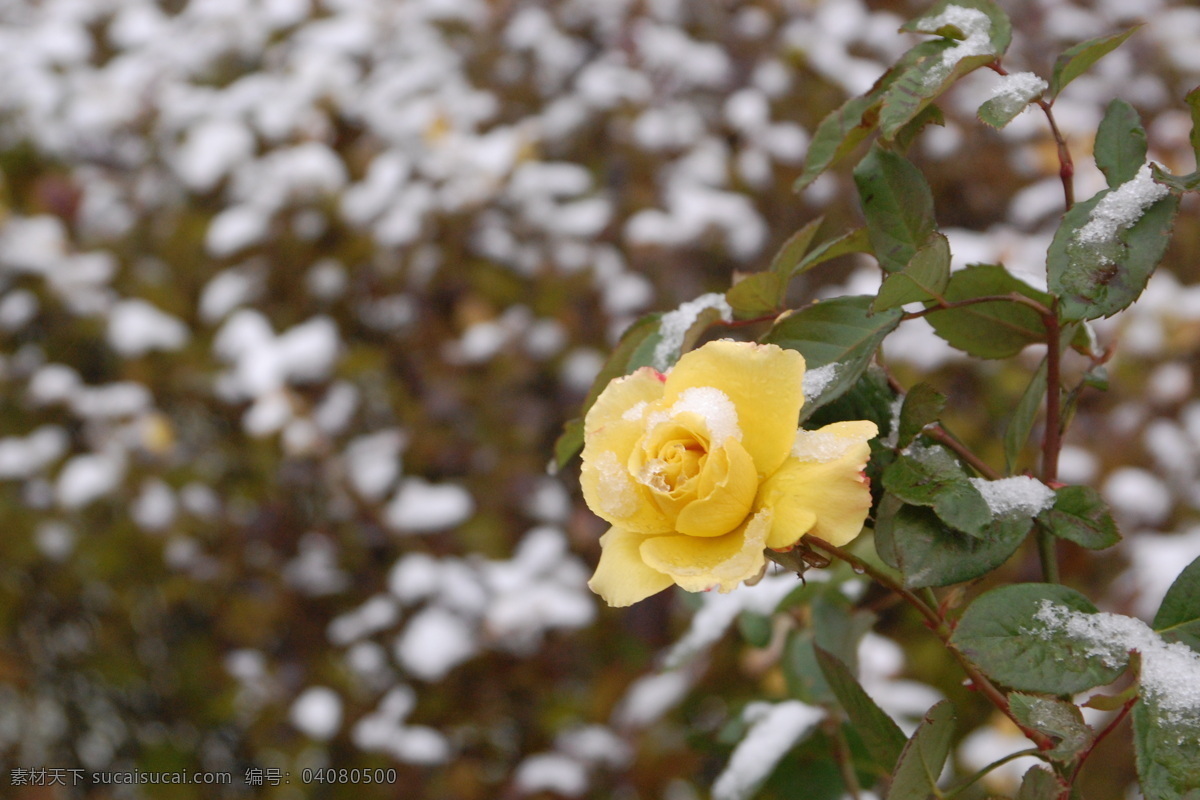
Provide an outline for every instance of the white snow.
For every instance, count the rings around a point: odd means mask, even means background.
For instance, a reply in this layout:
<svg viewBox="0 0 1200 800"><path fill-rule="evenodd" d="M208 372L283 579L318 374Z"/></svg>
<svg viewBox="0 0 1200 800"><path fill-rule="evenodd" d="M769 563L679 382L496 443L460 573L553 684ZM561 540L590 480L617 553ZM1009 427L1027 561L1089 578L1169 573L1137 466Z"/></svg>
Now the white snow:
<svg viewBox="0 0 1200 800"><path fill-rule="evenodd" d="M108 342L119 354L129 358L136 358L152 351L173 351L182 348L190 338L188 328L182 320L159 309L144 300L132 299L119 302L109 311Z"/></svg>
<svg viewBox="0 0 1200 800"><path fill-rule="evenodd" d="M157 478L148 478L143 481L140 491L131 508L131 514L134 521L144 531L158 532L167 529L175 520L178 508L178 503L174 492L168 484Z"/></svg>
<svg viewBox="0 0 1200 800"><path fill-rule="evenodd" d="M112 493L120 487L124 478L127 462L124 452L114 448L99 452L77 455L68 460L58 475L55 487L56 499L60 506L69 510L76 510Z"/></svg>
<svg viewBox="0 0 1200 800"><path fill-rule="evenodd" d="M402 762L423 765L434 765L446 762L452 755L451 745L444 735L430 727L404 725L405 720L416 706L416 693L409 686L401 684L388 691L375 711L361 718L354 726L352 736L355 745L365 750L388 753Z"/></svg>
<svg viewBox="0 0 1200 800"><path fill-rule="evenodd" d="M791 449L791 456L805 462L818 463L827 463L835 461L843 456L853 447L858 444L858 440L852 438L839 436L833 433L800 429L797 433Z"/></svg>
<svg viewBox="0 0 1200 800"><path fill-rule="evenodd" d="M304 734L320 741L327 741L335 735L340 727L342 718L342 704L340 696L331 688L320 686L306 688L293 702L289 716L293 725Z"/></svg>
<svg viewBox="0 0 1200 800"><path fill-rule="evenodd" d="M1029 476L1014 476L997 480L989 480L981 478L971 478L971 482L983 497L993 515L998 517L1013 514L1031 517L1035 516L1053 505L1055 498L1054 491L1037 479Z"/></svg>
<svg viewBox="0 0 1200 800"><path fill-rule="evenodd" d="M215 324L241 305L258 298L263 290L263 276L253 270L243 267L224 270L213 277L205 287L201 295L198 308L201 320L209 324Z"/></svg>
<svg viewBox="0 0 1200 800"><path fill-rule="evenodd" d="M805 371L803 377L803 392L806 402L811 402L820 396L829 385L836 380L842 365L835 362L813 369Z"/></svg>
<svg viewBox="0 0 1200 800"><path fill-rule="evenodd" d="M1001 78L988 100L995 103L997 109L1002 116L1013 116L1043 93L1048 87L1048 82L1031 72L1019 72L1006 75Z"/></svg>
<svg viewBox="0 0 1200 800"><path fill-rule="evenodd" d="M743 585L735 592L725 594L710 592L702 595L702 606L694 615L687 631L670 649L664 659L666 668L675 668L691 661L718 641L725 633L740 613L750 611L760 614L770 614L787 595L796 588L798 583L794 575L790 574L767 575L754 586ZM824 572L811 572L806 579L819 581L828 580Z"/></svg>
<svg viewBox="0 0 1200 800"><path fill-rule="evenodd" d="M640 677L629 686L613 713L613 724L619 729L640 729L653 724L684 699L694 680L694 676L685 668L658 673L653 673Z"/></svg>
<svg viewBox="0 0 1200 800"><path fill-rule="evenodd" d="M589 784L585 766L577 760L561 753L538 753L525 758L517 768L514 777L515 789L522 794L530 794L546 791L569 797L578 797L585 793Z"/></svg>
<svg viewBox="0 0 1200 800"><path fill-rule="evenodd" d="M1168 726L1190 730L1193 737L1200 728L1200 654L1181 642L1168 643L1144 623L1134 618L1110 613L1087 613L1072 611L1047 600L1042 603L1036 618L1046 625L1046 636L1065 636L1088 647L1087 656L1100 659L1109 668L1116 668L1126 664L1130 650L1139 651L1142 661L1140 679L1143 700L1160 713L1161 722Z"/></svg>
<svg viewBox="0 0 1200 800"><path fill-rule="evenodd" d="M622 464L614 451L604 451L592 460L592 464L599 475L599 482L597 487L599 510L616 517L626 517L636 513L640 501L626 465ZM652 467L648 462L647 467Z"/></svg>
<svg viewBox="0 0 1200 800"><path fill-rule="evenodd" d="M395 601L388 595L378 594L371 597L357 608L333 618L328 627L327 635L334 644L344 646L391 627L400 619L400 612Z"/></svg>
<svg viewBox="0 0 1200 800"><path fill-rule="evenodd" d="M737 409L727 394L714 387L690 387L684 390L676 401L669 409L650 414L646 420L647 431L658 425L672 420L683 413L694 413L704 420L714 446L720 446L730 437L740 441L742 437L742 432L739 426Z"/></svg>
<svg viewBox="0 0 1200 800"><path fill-rule="evenodd" d="M704 310L711 309L718 310L719 318L727 322L732 321L733 311L722 293L708 293L682 304L676 309L662 315L659 328L660 340L656 345L653 356L653 366L660 371L666 371L676 358L682 346L686 334Z"/></svg>
<svg viewBox="0 0 1200 800"><path fill-rule="evenodd" d="M749 800L791 747L810 733L825 717L824 710L793 700L778 703L754 702L747 705L742 714L743 719L751 724L745 737L735 748L728 764L713 785L713 800Z"/></svg>
<svg viewBox="0 0 1200 800"><path fill-rule="evenodd" d="M400 454L406 441L404 433L395 427L354 438L347 446L344 455L349 482L357 493L369 500L378 500L391 489L400 474Z"/></svg>
<svg viewBox="0 0 1200 800"><path fill-rule="evenodd" d="M41 425L24 437L16 436L0 438L0 479L25 479L37 474L58 460L68 451L69 437L64 429L55 425Z"/></svg>
<svg viewBox="0 0 1200 800"><path fill-rule="evenodd" d="M1150 206L1168 195L1170 191L1166 186L1155 183L1152 178L1149 165L1143 165L1135 177L1112 190L1102 198L1091 211L1087 223L1075 233L1073 241L1096 250L1096 256L1103 264L1112 263L1112 258L1102 247L1114 242L1119 234L1133 226Z"/></svg>
<svg viewBox="0 0 1200 800"><path fill-rule="evenodd" d="M924 79L925 86L931 88L937 86L948 76L955 65L963 59L973 56L991 54L993 51L990 38L991 23L984 11L953 5L945 7L942 13L935 16L922 19L919 24L921 30L931 32L948 25L958 28L966 38L958 41L952 46L943 51L937 64L930 69Z"/></svg>
<svg viewBox="0 0 1200 800"><path fill-rule="evenodd" d="M384 519L390 527L401 533L422 533L452 528L466 521L474 514L475 504L470 493L463 487L450 483L435 484L419 477L410 477L405 479L384 511Z"/></svg>
<svg viewBox="0 0 1200 800"><path fill-rule="evenodd" d="M440 681L451 669L475 655L478 647L473 627L459 615L438 606L430 606L419 611L407 624L395 645L395 655L398 663L414 676L429 681Z"/></svg>
<svg viewBox="0 0 1200 800"><path fill-rule="evenodd" d="M1116 469L1106 478L1101 488L1102 495L1120 517L1131 522L1154 526L1163 523L1170 515L1173 504L1171 493L1162 480L1147 470L1138 467L1124 466Z"/></svg>

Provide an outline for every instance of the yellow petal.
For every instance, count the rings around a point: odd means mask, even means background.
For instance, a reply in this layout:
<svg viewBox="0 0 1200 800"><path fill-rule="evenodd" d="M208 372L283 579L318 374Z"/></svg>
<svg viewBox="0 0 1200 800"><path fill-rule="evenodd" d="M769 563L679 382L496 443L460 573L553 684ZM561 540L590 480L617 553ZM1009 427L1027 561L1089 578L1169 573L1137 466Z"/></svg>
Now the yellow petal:
<svg viewBox="0 0 1200 800"><path fill-rule="evenodd" d="M774 513L774 527L767 538L767 546L777 550L789 546L807 532L836 545L845 544L858 536L871 504L869 487L862 473L870 454L868 442L877 432L876 425L868 421L834 423L815 431L797 431L793 453L779 470L761 485L755 508L770 508Z"/></svg>
<svg viewBox="0 0 1200 800"><path fill-rule="evenodd" d="M697 479L696 499L680 510L674 527L681 533L692 536L713 537L728 533L743 523L750 510L758 488L758 478L753 461L741 443L731 437L727 439L724 446L710 452Z"/></svg>
<svg viewBox="0 0 1200 800"><path fill-rule="evenodd" d="M658 372L644 367L630 375L613 380L599 396L585 417L585 434L580 481L585 500L594 513L614 525L640 533L661 533L673 530L672 524L649 498L647 490L630 475L628 467L631 452L645 430L643 416L647 408L662 396L664 385Z"/></svg>
<svg viewBox="0 0 1200 800"><path fill-rule="evenodd" d="M668 375L665 387L664 403L671 404L688 388L709 386L719 389L731 399L738 413L738 424L742 433L742 443L753 460L759 475L770 475L784 462L791 447L803 398L802 383L805 361L799 353L776 346L716 340L684 355Z"/></svg>
<svg viewBox="0 0 1200 800"><path fill-rule="evenodd" d="M672 578L645 565L639 553L639 548L647 539L643 536L618 529L614 527L600 538L602 552L598 566L588 586L611 606L616 607L628 606L665 589L673 583Z"/></svg>
<svg viewBox="0 0 1200 800"><path fill-rule="evenodd" d="M716 588L723 593L731 591L740 583L757 575L765 562L763 551L766 537L771 528L771 511L765 508L736 530L722 536L705 538L682 535L655 536L644 539L640 549L642 560L650 568L666 574L684 589L693 592Z"/></svg>

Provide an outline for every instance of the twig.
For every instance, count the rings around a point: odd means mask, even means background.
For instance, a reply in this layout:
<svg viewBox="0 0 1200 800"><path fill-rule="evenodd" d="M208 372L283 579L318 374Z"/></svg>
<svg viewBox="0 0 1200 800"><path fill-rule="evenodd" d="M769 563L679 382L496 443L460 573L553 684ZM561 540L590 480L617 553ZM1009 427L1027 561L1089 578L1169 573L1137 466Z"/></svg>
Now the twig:
<svg viewBox="0 0 1200 800"><path fill-rule="evenodd" d="M1059 455L1062 446L1061 399L1061 364L1062 352L1060 323L1057 318L1057 297L1042 318L1046 329L1047 351L1047 372L1046 417L1043 435L1041 481L1050 486L1057 484ZM1038 525L1037 534L1038 549L1045 581L1049 583L1058 583L1060 579L1058 565L1056 540L1052 532Z"/></svg>
<svg viewBox="0 0 1200 800"><path fill-rule="evenodd" d="M956 648L949 643L952 631L950 626L938 611L889 575L843 549L811 535L805 535L802 540L810 546L823 551L845 562L858 572L868 575L877 582L901 596L927 619L928 625L956 659L977 690L1014 722L1022 732L1042 750L1050 749L1054 744L1045 734L1027 727L1018 720L1012 711L1004 694L972 663Z"/></svg>
<svg viewBox="0 0 1200 800"><path fill-rule="evenodd" d="M1097 734L1089 746L1080 755L1068 782L1068 790L1073 786L1086 761L1102 741L1118 727L1130 711L1139 698L1136 694L1123 705L1117 714L1109 724Z"/></svg>
<svg viewBox="0 0 1200 800"><path fill-rule="evenodd" d="M947 798L951 798L974 784L993 770L1017 758L1029 756L1044 758L1040 750L1036 748L1031 748L1009 754L994 761L981 769L960 784L948 790L943 796Z"/></svg>
<svg viewBox="0 0 1200 800"><path fill-rule="evenodd" d="M1056 143L1058 160L1060 166L1059 173L1064 191L1066 210L1070 210L1074 204L1074 190L1073 185L1074 165L1065 138L1058 127L1052 109L1052 101L1047 101L1039 97L1035 102L1042 110L1047 119L1051 133ZM987 66L1002 76L1009 74L997 60Z"/></svg>
<svg viewBox="0 0 1200 800"><path fill-rule="evenodd" d="M997 480L1003 477L1000 473L991 467L976 454L941 426L941 422L926 428L924 433L950 449L958 455L979 473L990 480Z"/></svg>
<svg viewBox="0 0 1200 800"><path fill-rule="evenodd" d="M1045 306L1036 300L1016 292L1002 295L992 295L970 298L958 301L940 301L934 305L918 311L908 312L901 316L901 322L922 317L941 311L985 303L996 302L1016 302L1028 306L1039 313L1044 315L1048 310Z"/></svg>

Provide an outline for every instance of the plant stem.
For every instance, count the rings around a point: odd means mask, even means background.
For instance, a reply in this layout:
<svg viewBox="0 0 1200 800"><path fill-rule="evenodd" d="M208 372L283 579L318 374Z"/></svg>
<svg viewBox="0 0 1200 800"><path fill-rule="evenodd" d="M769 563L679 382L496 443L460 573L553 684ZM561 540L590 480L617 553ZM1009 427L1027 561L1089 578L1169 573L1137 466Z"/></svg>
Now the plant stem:
<svg viewBox="0 0 1200 800"><path fill-rule="evenodd" d="M1054 745L1046 735L1026 727L1013 714L1005 696L987 677L956 648L950 644L952 629L938 611L889 575L843 549L811 535L805 535L802 540L809 545L847 563L856 571L869 576L877 582L898 594L924 616L929 626L959 663L977 690L1013 721L1023 733L1041 749L1048 749Z"/></svg>
<svg viewBox="0 0 1200 800"><path fill-rule="evenodd" d="M927 428L924 433L953 451L979 473L990 480L997 480L1004 476L991 467L965 445L951 434L938 423Z"/></svg>
<svg viewBox="0 0 1200 800"><path fill-rule="evenodd" d="M944 798L951 798L968 788L995 769L1015 759L1028 756L1043 757L1040 751L1036 748L1030 748L1025 750L1014 752L998 759L984 767L957 786L950 789L944 794Z"/></svg>
<svg viewBox="0 0 1200 800"><path fill-rule="evenodd" d="M1047 119L1051 133L1056 143L1060 168L1059 172L1063 187L1066 205L1066 209L1070 211L1074 204L1073 176L1074 172L1073 160L1066 142L1065 138L1058 127L1052 109L1052 101L1047 101L1039 97L1035 102L1042 110ZM986 66L1004 77L1009 74L998 60Z"/></svg>
<svg viewBox="0 0 1200 800"><path fill-rule="evenodd" d="M1036 300L1015 291L1004 295L989 295L970 298L957 301L950 301L940 300L934 305L918 311L908 312L901 316L901 322L922 317L942 311L985 303L998 302L1016 302L1030 307L1039 313L1043 315L1049 310Z"/></svg>
<svg viewBox="0 0 1200 800"><path fill-rule="evenodd" d="M1047 332L1047 377L1046 416L1042 446L1041 481L1049 486L1057 483L1059 455L1062 445L1061 396L1061 362L1062 356L1061 331L1057 313L1057 297L1052 306L1042 318ZM1049 583L1058 583L1057 543L1051 531L1038 525L1037 535L1038 547L1044 580Z"/></svg>
<svg viewBox="0 0 1200 800"><path fill-rule="evenodd" d="M833 730L830 731L834 757L836 761L848 795L854 800L861 800L861 788L854 770L850 749L840 722L835 720L829 727Z"/></svg>
<svg viewBox="0 0 1200 800"><path fill-rule="evenodd" d="M1136 694L1123 705L1118 713L1110 723L1096 735L1091 744L1081 753L1068 782L1068 787L1072 787L1087 760L1101 742L1121 724L1139 698Z"/></svg>

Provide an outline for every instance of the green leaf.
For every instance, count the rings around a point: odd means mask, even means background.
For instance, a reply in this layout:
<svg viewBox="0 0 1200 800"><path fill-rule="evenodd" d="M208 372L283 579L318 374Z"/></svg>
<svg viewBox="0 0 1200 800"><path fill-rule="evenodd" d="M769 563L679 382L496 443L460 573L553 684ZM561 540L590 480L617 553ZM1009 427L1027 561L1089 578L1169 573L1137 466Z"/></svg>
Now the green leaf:
<svg viewBox="0 0 1200 800"><path fill-rule="evenodd" d="M1052 100L1072 81L1083 73L1101 58L1116 49L1138 29L1140 25L1121 33L1096 38L1082 42L1071 47L1058 57L1054 66L1050 83L1050 96Z"/></svg>
<svg viewBox="0 0 1200 800"><path fill-rule="evenodd" d="M1185 643L1193 649L1200 651L1200 557L1186 567L1175 580L1167 592L1153 621L1153 628L1168 641L1177 641Z"/></svg>
<svg viewBox="0 0 1200 800"><path fill-rule="evenodd" d="M1011 42L1012 32L1011 22L1001 7L991 0L939 0L919 17L909 21L899 28L904 32L933 34L961 39L966 38L967 32L956 26L945 24L933 28L930 22L952 6L962 9L973 9L983 12L988 18L989 27L988 36L991 47L995 54L1000 55L1004 53Z"/></svg>
<svg viewBox="0 0 1200 800"><path fill-rule="evenodd" d="M1151 164L1151 170L1154 181L1181 192L1193 192L1200 191L1200 169L1187 175L1177 176L1168 173L1156 164ZM1198 165L1200 165L1200 86L1188 93L1185 99L1190 109L1192 121L1192 127L1189 138Z"/></svg>
<svg viewBox="0 0 1200 800"><path fill-rule="evenodd" d="M808 703L828 703L834 701L835 696L818 663L814 647L818 646L834 654L845 663L857 664L857 645L876 620L875 615L865 611L852 609L843 597L819 593L811 602L812 624L809 628L794 633L786 646L782 662L783 671L791 696Z"/></svg>
<svg viewBox="0 0 1200 800"><path fill-rule="evenodd" d="M936 333L954 347L981 358L1006 358L1017 354L1029 344L1046 342L1047 335L1042 316L1036 309L1015 300L1005 299L966 305L931 313L926 317ZM1016 293L1032 299L1047 307L1053 302L1050 296L1029 286L998 265L972 265L952 275L944 293L945 300L952 303L988 296L1002 296Z"/></svg>
<svg viewBox="0 0 1200 800"><path fill-rule="evenodd" d="M768 271L753 273L745 276L726 291L725 298L739 319L754 318L777 312L782 303L786 287L786 279L777 272Z"/></svg>
<svg viewBox="0 0 1200 800"><path fill-rule="evenodd" d="M816 409L840 396L862 376L883 339L899 324L900 312L896 310L872 315L869 311L870 296L851 296L818 302L778 320L760 341L799 351L804 356L809 372L828 366L833 372L817 396L807 399L800 415L804 420Z"/></svg>
<svg viewBox="0 0 1200 800"><path fill-rule="evenodd" d="M901 152L907 151L920 133L928 126L933 125L941 127L945 125L944 113L935 103L929 103L920 112L896 132L892 139L895 149Z"/></svg>
<svg viewBox="0 0 1200 800"><path fill-rule="evenodd" d="M1033 766L1025 773L1016 800L1059 800L1062 791L1065 786L1055 774L1045 767L1039 766Z"/></svg>
<svg viewBox="0 0 1200 800"><path fill-rule="evenodd" d="M830 166L851 151L868 137L877 123L880 98L869 94L850 99L823 119L815 131L805 158L804 169L793 185L793 190L799 192L806 188Z"/></svg>
<svg viewBox="0 0 1200 800"><path fill-rule="evenodd" d="M1037 90L1037 85L1026 86L1009 84L1002 86L1000 92L983 103L977 110L977 117L984 123L994 128L1002 129L1025 110L1030 104L1037 101L1043 92ZM1029 90L1034 90L1036 94L1028 94ZM1026 90L1018 93L1022 89Z"/></svg>
<svg viewBox="0 0 1200 800"><path fill-rule="evenodd" d="M1181 727L1179 723L1170 720L1164 710L1143 699L1134 706L1132 717L1137 768L1141 790L1146 800L1183 800L1186 796L1200 791L1200 738L1193 727Z"/></svg>
<svg viewBox="0 0 1200 800"><path fill-rule="evenodd" d="M893 495L886 494L879 505L875 527L875 544L882 560L902 572L905 586L912 588L946 586L974 579L989 572L1005 562L1023 542L1030 527L1030 522L1013 516L1000 518L986 525L979 536L972 536L950 529L928 508L906 505Z"/></svg>
<svg viewBox="0 0 1200 800"><path fill-rule="evenodd" d="M954 0L938 3L921 17L904 25L901 30L955 37L928 43L942 45L902 74L885 93L879 117L880 133L886 139L893 139L939 95L961 76L993 61L1005 51L1011 40L1011 24L1002 9L990 0ZM935 25L932 21L951 5L982 12L987 18L986 43L966 31L949 24Z"/></svg>
<svg viewBox="0 0 1200 800"><path fill-rule="evenodd" d="M1044 752L1053 759L1062 762L1071 762L1092 743L1094 732L1084 721L1080 708L1071 703L1048 697L1013 692L1008 697L1010 708L1017 720L1026 727L1043 733L1055 740L1054 747Z"/></svg>
<svg viewBox="0 0 1200 800"><path fill-rule="evenodd" d="M969 606L953 632L950 643L994 680L1015 690L1053 694L1072 694L1113 682L1120 674L1125 666L1110 667L1094 655L1094 645L1074 642L1064 634L1051 628L1038 614L1046 603L1076 612L1094 614L1097 610L1087 598L1070 588L1053 584L1022 583L994 589L980 596Z"/></svg>
<svg viewBox="0 0 1200 800"><path fill-rule="evenodd" d="M743 611L739 616L737 621L740 634L745 641L753 647L764 648L770 643L772 631L772 619L770 615L756 613L747 611Z"/></svg>
<svg viewBox="0 0 1200 800"><path fill-rule="evenodd" d="M950 751L955 729L954 707L947 701L942 701L931 708L905 746L895 770L886 800L926 800L937 790L937 782Z"/></svg>
<svg viewBox="0 0 1200 800"><path fill-rule="evenodd" d="M1085 548L1096 550L1104 549L1117 543L1121 537L1107 505L1095 489L1085 486L1066 486L1056 490L1054 505L1039 515L1037 523L1056 536L1073 542Z"/></svg>
<svg viewBox="0 0 1200 800"><path fill-rule="evenodd" d="M939 419L946 403L946 397L927 383L919 383L911 388L905 396L899 416L897 446L901 448L907 447L925 427Z"/></svg>
<svg viewBox="0 0 1200 800"><path fill-rule="evenodd" d="M898 272L904 268L936 230L932 193L920 170L900 154L875 146L854 170L854 178L861 200L872 247L882 267L889 272Z"/></svg>
<svg viewBox="0 0 1200 800"><path fill-rule="evenodd" d="M902 455L883 473L883 485L886 490L910 505L930 507L944 523L955 529L976 537L982 536L984 527L992 521L993 515L984 498L972 483L962 465L942 446L925 447L910 455Z"/></svg>
<svg viewBox="0 0 1200 800"><path fill-rule="evenodd" d="M1156 164L1151 164L1151 173L1153 180L1157 183L1165 185L1169 188L1182 192L1193 192L1200 191L1200 170L1181 176L1175 176L1165 171Z"/></svg>
<svg viewBox="0 0 1200 800"><path fill-rule="evenodd" d="M940 298L950 278L951 255L948 242L944 235L936 232L913 256L907 265L898 272L894 272L886 277L873 304L873 311L879 311L899 307L911 302L925 302Z"/></svg>
<svg viewBox="0 0 1200 800"><path fill-rule="evenodd" d="M856 228L842 235L827 241L813 248L800 262L793 274L801 274L820 264L840 256L852 253L865 252L872 252L867 228Z"/></svg>
<svg viewBox="0 0 1200 800"><path fill-rule="evenodd" d="M880 134L886 141L898 138L910 123L919 118L925 108L961 77L995 60L995 54L955 56L957 43L952 40L943 40L946 44L939 55L931 56L907 72L885 93L879 115Z"/></svg>
<svg viewBox="0 0 1200 800"><path fill-rule="evenodd" d="M826 681L866 748L877 771L889 776L895 767L905 747L906 738L900 728L888 714L882 710L861 686L849 668L837 657L821 647L814 645L816 661Z"/></svg>
<svg viewBox="0 0 1200 800"><path fill-rule="evenodd" d="M1044 357L1042 361L1016 406L1006 428L1004 436L1004 445L1006 464L1011 472L1033 428L1042 400L1046 396L1047 382L1047 361Z"/></svg>
<svg viewBox="0 0 1200 800"><path fill-rule="evenodd" d="M848 100L824 118L815 131L807 153L802 173L793 185L793 190L800 193L831 165L845 156L865 140L876 128L883 94L899 77L931 53L939 52L948 45L941 42L922 42L905 53L894 66L887 70L865 94Z"/></svg>
<svg viewBox="0 0 1200 800"><path fill-rule="evenodd" d="M804 256L807 252L817 232L824 220L824 216L820 216L806 224L783 244L773 259L769 267L770 272L775 273L785 278L789 277L795 273Z"/></svg>
<svg viewBox="0 0 1200 800"><path fill-rule="evenodd" d="M1110 240L1080 242L1077 238L1080 230L1088 224L1093 211L1104 198L1118 189L1104 191L1084 202L1076 205L1064 215L1047 254L1048 281L1051 291L1061 298L1060 314L1064 320L1087 320L1110 316L1132 304L1142 292L1149 278L1162 259L1168 246L1180 199L1173 193L1156 201L1130 226L1118 230Z"/></svg>
<svg viewBox="0 0 1200 800"><path fill-rule="evenodd" d="M599 395L613 379L629 374L642 366L646 366L652 363L654 350L661 338L660 331L662 312L654 312L640 318L626 329L596 377L581 410L584 417Z"/></svg>
<svg viewBox="0 0 1200 800"><path fill-rule="evenodd" d="M582 449L584 440L584 426L582 418L576 417L564 423L563 431L556 440L554 445L555 463L555 468L560 470Z"/></svg>
<svg viewBox="0 0 1200 800"><path fill-rule="evenodd" d="M1095 162L1105 176L1109 187L1114 188L1134 178L1145 162L1147 151L1147 138L1138 113L1128 102L1118 98L1111 101L1097 131L1094 147Z"/></svg>

